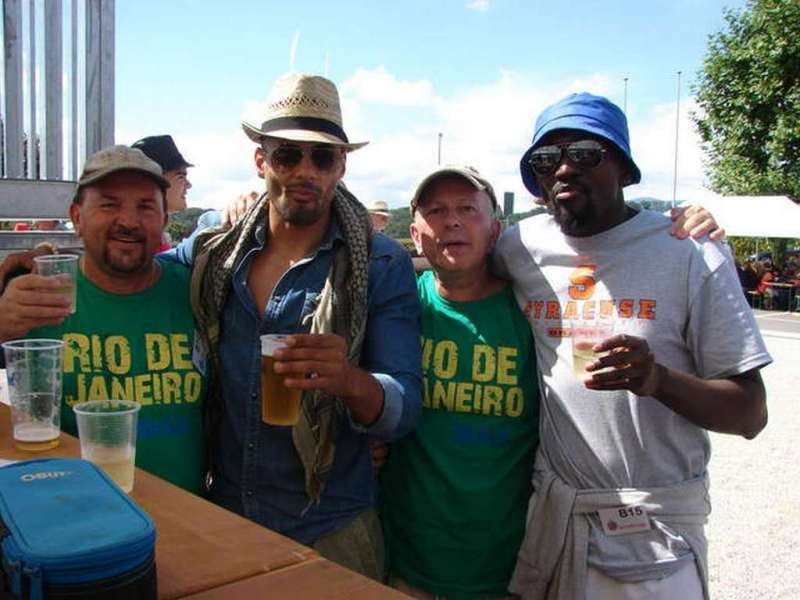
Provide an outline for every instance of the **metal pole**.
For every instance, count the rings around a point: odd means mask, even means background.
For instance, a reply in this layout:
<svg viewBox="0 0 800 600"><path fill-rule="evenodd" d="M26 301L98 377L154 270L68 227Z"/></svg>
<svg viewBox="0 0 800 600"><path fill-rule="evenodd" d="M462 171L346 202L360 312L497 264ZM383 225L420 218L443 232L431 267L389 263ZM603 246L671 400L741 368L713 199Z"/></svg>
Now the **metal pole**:
<svg viewBox="0 0 800 600"><path fill-rule="evenodd" d="M439 132L438 135L438 148L437 165L441 165L442 147L442 143L443 133Z"/></svg>
<svg viewBox="0 0 800 600"><path fill-rule="evenodd" d="M78 86L78 13L77 0L72 0L70 16L71 30L70 46L71 58L70 70L71 80L70 96L71 100L70 133L71 161L70 176L77 181L80 173L79 169L83 161L79 154L79 146L81 139L81 129L79 125L79 104L82 100L79 93Z"/></svg>
<svg viewBox="0 0 800 600"><path fill-rule="evenodd" d="M680 107L681 70L677 71L677 85L676 108L676 118L675 141L674 161L673 184L673 189L672 206L676 207L677 172L678 166L678 155L679 133Z"/></svg>
<svg viewBox="0 0 800 600"><path fill-rule="evenodd" d="M28 71L30 124L28 134L27 157L27 177L30 179L37 179L37 162L39 158L36 114L37 92L37 86L36 75L37 71L36 58L36 53L35 0L29 0L28 16L29 18L29 48Z"/></svg>
<svg viewBox="0 0 800 600"><path fill-rule="evenodd" d="M628 87L628 79L626 76L624 79L624 96L623 111L627 116L627 109Z"/></svg>

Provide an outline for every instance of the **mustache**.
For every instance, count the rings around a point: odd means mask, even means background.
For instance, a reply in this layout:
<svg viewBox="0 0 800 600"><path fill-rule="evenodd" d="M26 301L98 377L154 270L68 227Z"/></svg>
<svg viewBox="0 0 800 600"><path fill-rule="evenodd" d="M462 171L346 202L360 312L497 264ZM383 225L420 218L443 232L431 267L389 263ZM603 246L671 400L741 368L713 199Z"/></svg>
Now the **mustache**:
<svg viewBox="0 0 800 600"><path fill-rule="evenodd" d="M121 239L127 241L144 241L144 236L139 228L129 228L122 225L119 225L112 230L111 230L108 236L110 238Z"/></svg>
<svg viewBox="0 0 800 600"><path fill-rule="evenodd" d="M562 181L555 181L550 194L554 197L569 187L569 188L578 189L582 192L587 193L588 191L586 187L580 182L576 180Z"/></svg>
<svg viewBox="0 0 800 600"><path fill-rule="evenodd" d="M311 183L298 183L296 184L288 185L285 189L289 192L293 192L297 191L304 192L313 192L318 195L322 193L322 189L319 187Z"/></svg>

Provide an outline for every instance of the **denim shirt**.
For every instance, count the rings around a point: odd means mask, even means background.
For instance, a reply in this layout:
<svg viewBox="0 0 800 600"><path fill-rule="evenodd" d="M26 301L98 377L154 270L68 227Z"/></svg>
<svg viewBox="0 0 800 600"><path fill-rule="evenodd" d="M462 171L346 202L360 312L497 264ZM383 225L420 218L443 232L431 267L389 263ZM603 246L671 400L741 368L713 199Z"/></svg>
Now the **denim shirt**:
<svg viewBox="0 0 800 600"><path fill-rule="evenodd" d="M313 312L329 271L336 245L344 241L334 220L318 250L286 271L272 291L262 319L246 284L253 256L263 248L266 234L264 225L258 228L241 263L234 270L232 286L221 315L220 359L221 363L222 417L214 451L215 470L211 492L212 501L285 535L306 544L335 531L376 504L377 482L372 470L369 439L395 440L413 429L421 415L421 362L418 300L412 261L403 248L382 233L373 235L368 274L368 317L360 367L373 374L384 389L384 410L376 422L366 429L351 420L341 425L333 465L319 504L309 505L303 468L292 441L292 428L266 424L261 421L260 356L259 335L269 333L308 333L311 319L303 326L304 317ZM182 262L191 262L194 235L168 254ZM200 227L218 223L218 213L205 213L199 221Z"/></svg>

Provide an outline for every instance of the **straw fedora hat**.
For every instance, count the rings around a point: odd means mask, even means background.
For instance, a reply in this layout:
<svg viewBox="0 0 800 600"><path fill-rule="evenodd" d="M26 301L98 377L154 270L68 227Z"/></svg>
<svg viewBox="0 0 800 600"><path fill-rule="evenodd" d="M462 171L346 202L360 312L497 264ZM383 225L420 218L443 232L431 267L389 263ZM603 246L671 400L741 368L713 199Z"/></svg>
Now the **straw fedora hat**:
<svg viewBox="0 0 800 600"><path fill-rule="evenodd" d="M391 215L388 205L385 201L379 200L374 202L367 208L368 212L388 217L392 216Z"/></svg>
<svg viewBox="0 0 800 600"><path fill-rule="evenodd" d="M343 129L338 91L334 83L324 77L293 73L281 77L276 81L269 95L264 119L260 127L243 121L242 126L247 136L256 143L262 143L265 138L271 137L302 142L316 142L334 145L352 151L364 146L369 142L351 143Z"/></svg>

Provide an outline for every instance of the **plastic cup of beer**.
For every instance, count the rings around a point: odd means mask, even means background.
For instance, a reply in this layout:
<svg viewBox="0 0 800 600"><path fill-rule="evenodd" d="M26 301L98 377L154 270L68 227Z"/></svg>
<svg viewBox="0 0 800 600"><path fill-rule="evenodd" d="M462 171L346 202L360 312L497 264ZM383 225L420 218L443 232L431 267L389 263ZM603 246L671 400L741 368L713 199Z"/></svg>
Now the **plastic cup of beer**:
<svg viewBox="0 0 800 600"><path fill-rule="evenodd" d="M262 418L263 422L274 425L287 426L295 425L298 421L302 390L287 388L284 383L285 377L274 372L274 351L286 346L285 340L288 336L281 334L268 334L261 336L261 390Z"/></svg>
<svg viewBox="0 0 800 600"><path fill-rule="evenodd" d="M601 371L588 372L586 367L600 358L603 354L595 353L592 349L595 345L613 336L615 332L615 326L613 322L603 321L586 321L576 320L571 322L571 331L573 370L576 377L582 381L590 379L593 374Z"/></svg>
<svg viewBox="0 0 800 600"><path fill-rule="evenodd" d="M125 400L96 400L77 404L73 407L76 417L82 458L99 466L125 493L130 493L134 485L136 442L138 414L141 406L138 402Z"/></svg>
<svg viewBox="0 0 800 600"><path fill-rule="evenodd" d="M62 274L68 274L71 280L54 291L60 294L69 295L71 299L70 313L74 314L76 310L76 286L78 270L78 264L79 256L72 254L54 254L34 257L35 269L37 273L43 276L52 276Z"/></svg>
<svg viewBox="0 0 800 600"><path fill-rule="evenodd" d="M2 344L4 350L14 445L20 450L34 452L46 451L58 446L60 433L60 415L62 380L62 367L63 341L55 339L29 339L8 341Z"/></svg>

